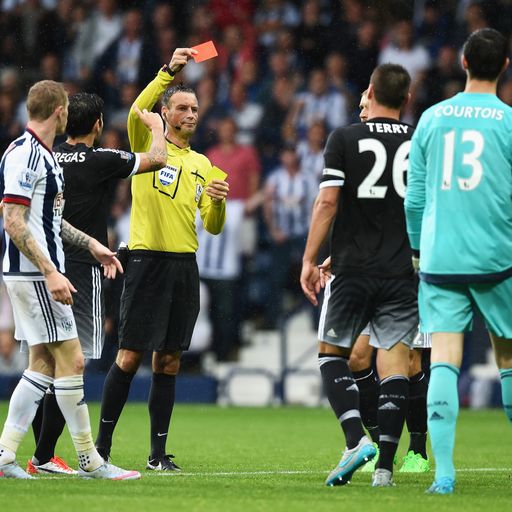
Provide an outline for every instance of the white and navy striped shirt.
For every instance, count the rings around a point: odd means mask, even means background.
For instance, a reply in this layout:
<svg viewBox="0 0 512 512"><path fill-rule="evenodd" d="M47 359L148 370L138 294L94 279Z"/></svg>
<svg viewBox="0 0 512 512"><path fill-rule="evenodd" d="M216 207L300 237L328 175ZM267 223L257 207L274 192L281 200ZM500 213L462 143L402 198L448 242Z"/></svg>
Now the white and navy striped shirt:
<svg viewBox="0 0 512 512"><path fill-rule="evenodd" d="M267 178L267 186L271 188L273 205L272 212L274 216L274 225L289 237L298 237L307 236L312 207L318 190L318 185L316 179L311 175L301 171L292 176L284 167L279 167Z"/></svg>
<svg viewBox="0 0 512 512"><path fill-rule="evenodd" d="M4 203L18 204L30 207L28 222L28 228L44 254L48 257L60 272L65 273L63 245L60 235L62 216L64 205L63 195L64 183L63 172L50 149L46 147L33 131L27 128L24 134L12 142L4 154L0 163L0 186ZM31 261L23 255L11 240L8 234L4 230L3 259L3 268L4 280L11 281L44 280L44 277Z"/></svg>
<svg viewBox="0 0 512 512"><path fill-rule="evenodd" d="M319 182L322 177L324 166L324 155L322 150L315 152L311 149L307 141L302 141L297 144L296 151L300 161L300 167L301 171L314 177Z"/></svg>
<svg viewBox="0 0 512 512"><path fill-rule="evenodd" d="M243 226L242 222L244 217L245 202L241 200L228 200L226 203L226 220L222 232L216 235L212 235L205 230L201 222L197 223L198 240L199 246L196 255L200 277L209 279L224 280L235 279L239 277L241 273L242 245L240 241L243 235L241 231Z"/></svg>

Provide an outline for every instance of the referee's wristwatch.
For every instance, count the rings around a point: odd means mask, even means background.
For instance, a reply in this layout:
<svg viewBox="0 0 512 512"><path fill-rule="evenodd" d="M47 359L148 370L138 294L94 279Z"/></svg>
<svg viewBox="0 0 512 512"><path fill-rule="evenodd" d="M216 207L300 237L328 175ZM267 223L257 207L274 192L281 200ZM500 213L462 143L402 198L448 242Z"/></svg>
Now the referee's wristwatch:
<svg viewBox="0 0 512 512"><path fill-rule="evenodd" d="M163 71L167 73L173 78L174 78L175 74L166 63L161 69Z"/></svg>

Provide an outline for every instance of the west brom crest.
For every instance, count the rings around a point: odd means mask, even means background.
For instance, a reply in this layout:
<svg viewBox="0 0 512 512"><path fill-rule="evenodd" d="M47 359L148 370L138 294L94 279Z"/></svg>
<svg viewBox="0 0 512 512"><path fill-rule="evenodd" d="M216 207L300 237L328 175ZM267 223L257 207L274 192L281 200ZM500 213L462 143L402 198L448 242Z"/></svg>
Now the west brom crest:
<svg viewBox="0 0 512 512"><path fill-rule="evenodd" d="M167 165L164 168L160 169L158 176L160 182L163 186L167 186L171 184L175 181L176 177L178 174L179 169L173 166Z"/></svg>

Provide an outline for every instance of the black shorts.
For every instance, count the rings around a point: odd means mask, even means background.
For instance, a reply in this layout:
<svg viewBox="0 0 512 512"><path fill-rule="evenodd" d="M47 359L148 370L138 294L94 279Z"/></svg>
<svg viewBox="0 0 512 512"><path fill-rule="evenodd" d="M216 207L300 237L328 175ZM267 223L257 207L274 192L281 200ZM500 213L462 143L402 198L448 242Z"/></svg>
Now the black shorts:
<svg viewBox="0 0 512 512"><path fill-rule="evenodd" d="M399 341L411 346L418 327L417 284L415 279L387 279L365 276L339 275L332 278L326 286L319 325L318 336L320 341L346 348L350 348L366 325L370 323L372 345L377 348L390 349Z"/></svg>
<svg viewBox="0 0 512 512"><path fill-rule="evenodd" d="M65 275L77 290L77 293L73 294L73 302L72 309L83 354L86 359L97 359L101 358L105 335L104 330L105 306L103 287L103 269L98 265L93 265L86 263L67 260L65 264L66 271Z"/></svg>
<svg viewBox="0 0 512 512"><path fill-rule="evenodd" d="M174 253L140 250L129 251L120 309L119 340L119 348L140 351L146 350L172 352L188 350L199 310L199 275L194 253Z"/></svg>

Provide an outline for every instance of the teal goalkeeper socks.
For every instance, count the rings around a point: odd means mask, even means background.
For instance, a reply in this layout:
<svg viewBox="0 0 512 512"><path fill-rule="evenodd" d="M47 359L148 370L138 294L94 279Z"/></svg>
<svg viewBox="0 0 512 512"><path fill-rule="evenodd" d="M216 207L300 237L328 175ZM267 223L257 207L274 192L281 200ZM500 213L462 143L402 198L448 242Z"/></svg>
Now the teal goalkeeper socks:
<svg viewBox="0 0 512 512"><path fill-rule="evenodd" d="M500 369L501 384L502 394L502 401L505 412L510 422L512 422L512 369Z"/></svg>
<svg viewBox="0 0 512 512"><path fill-rule="evenodd" d="M436 465L436 482L445 477L455 479L455 470L453 462L453 456L456 424L459 408L458 388L457 386L459 371L457 367L447 363L436 363L431 365L431 373L427 397L428 429Z"/></svg>

